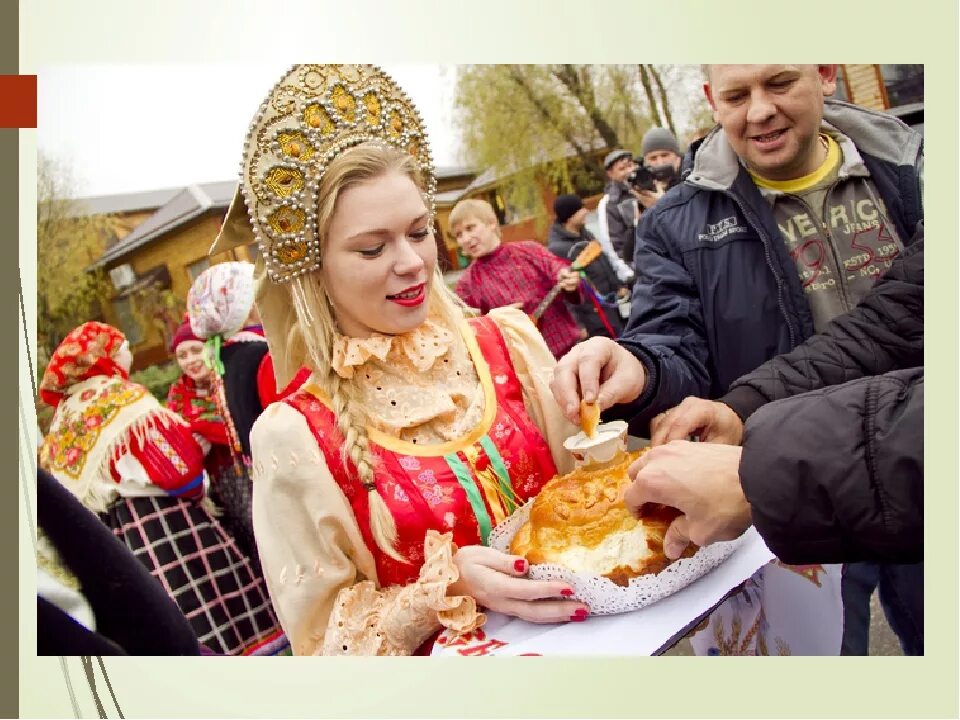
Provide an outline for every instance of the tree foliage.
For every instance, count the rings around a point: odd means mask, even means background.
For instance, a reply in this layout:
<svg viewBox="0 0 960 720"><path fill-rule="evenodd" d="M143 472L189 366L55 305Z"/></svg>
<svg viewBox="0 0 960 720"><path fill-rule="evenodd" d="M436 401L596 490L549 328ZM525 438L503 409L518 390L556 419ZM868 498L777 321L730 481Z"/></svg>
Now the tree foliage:
<svg viewBox="0 0 960 720"><path fill-rule="evenodd" d="M497 178L503 178L507 204L547 214L540 201L539 183L544 181L557 192L569 192L585 188L597 192L606 180L601 161L606 151L620 146L638 152L644 130L654 125L666 125L676 133L696 126L676 127L678 115L699 121L705 107L699 90L700 76L697 66L657 65L552 65L469 65L458 68L455 116L461 135L466 161L481 170L491 170Z"/></svg>
<svg viewBox="0 0 960 720"><path fill-rule="evenodd" d="M71 199L75 183L68 167L40 152L38 159L37 254L38 266L37 309L38 372L43 371L46 360L67 333L82 322L102 318L101 303L109 293L109 282L104 270L88 271L89 266L101 255L114 234L111 217L84 215L76 201Z"/></svg>

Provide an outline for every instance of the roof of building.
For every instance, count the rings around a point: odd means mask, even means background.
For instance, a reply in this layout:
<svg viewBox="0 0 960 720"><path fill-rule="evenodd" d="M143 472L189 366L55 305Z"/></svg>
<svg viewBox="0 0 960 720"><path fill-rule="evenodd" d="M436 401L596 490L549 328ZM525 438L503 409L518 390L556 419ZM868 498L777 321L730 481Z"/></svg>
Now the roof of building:
<svg viewBox="0 0 960 720"><path fill-rule="evenodd" d="M166 234L203 214L209 210L228 207L237 187L237 181L222 181L216 182L195 184L182 188L172 188L119 195L108 195L75 199L80 214L93 215L155 210L154 214L149 217L124 238L107 249L92 267L101 267ZM452 178L472 175L475 171L470 168L461 166L437 166L434 171L437 178ZM442 205L455 203L464 190L454 190L437 194L436 201Z"/></svg>
<svg viewBox="0 0 960 720"><path fill-rule="evenodd" d="M477 171L468 167L460 166L436 166L434 169L434 175L438 178L443 178L473 175Z"/></svg>
<svg viewBox="0 0 960 720"><path fill-rule="evenodd" d="M181 191L182 187L128 193L72 198L73 214L79 216L117 214L156 210L168 202Z"/></svg>
<svg viewBox="0 0 960 720"><path fill-rule="evenodd" d="M234 196L237 186L237 181L218 182L190 185L176 193L173 197L123 239L107 249L103 255L92 266L101 267L162 236L200 216L212 209L226 209Z"/></svg>

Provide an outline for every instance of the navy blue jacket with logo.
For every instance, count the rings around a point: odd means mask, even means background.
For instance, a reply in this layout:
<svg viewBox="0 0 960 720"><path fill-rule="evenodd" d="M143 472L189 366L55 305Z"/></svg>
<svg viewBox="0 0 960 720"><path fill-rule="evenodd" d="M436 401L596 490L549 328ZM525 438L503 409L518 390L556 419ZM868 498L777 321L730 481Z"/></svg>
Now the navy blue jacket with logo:
<svg viewBox="0 0 960 720"><path fill-rule="evenodd" d="M634 264L637 274L632 297L632 314L619 341L642 361L649 380L637 401L612 411L614 415L632 418L631 432L645 434L650 419L690 395L716 399L725 392L732 382L774 356L790 351L814 333L813 318L793 259L789 255L770 208L749 175L730 152L730 168L704 167L695 154L685 180L642 216L637 229ZM923 152L922 136L892 116L833 101L826 101L823 121L853 140L900 239L909 244L923 215L921 195Z"/></svg>

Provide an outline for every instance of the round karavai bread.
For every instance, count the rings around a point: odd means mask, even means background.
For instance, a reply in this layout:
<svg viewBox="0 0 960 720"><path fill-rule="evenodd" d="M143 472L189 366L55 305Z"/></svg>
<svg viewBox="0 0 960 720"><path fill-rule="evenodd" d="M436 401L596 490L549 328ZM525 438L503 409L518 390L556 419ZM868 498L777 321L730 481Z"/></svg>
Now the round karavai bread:
<svg viewBox="0 0 960 720"><path fill-rule="evenodd" d="M629 482L628 468L645 450L625 454L606 465L581 467L568 474L550 479L533 502L528 522L521 526L510 546L511 553L524 557L532 564L557 564L582 575L606 577L616 584L625 587L631 578L659 572L672 563L663 553L663 539L668 526L680 514L677 510L662 505L650 504L643 506L639 520L630 512L623 501L623 492ZM683 556L690 557L698 549L691 544Z"/></svg>

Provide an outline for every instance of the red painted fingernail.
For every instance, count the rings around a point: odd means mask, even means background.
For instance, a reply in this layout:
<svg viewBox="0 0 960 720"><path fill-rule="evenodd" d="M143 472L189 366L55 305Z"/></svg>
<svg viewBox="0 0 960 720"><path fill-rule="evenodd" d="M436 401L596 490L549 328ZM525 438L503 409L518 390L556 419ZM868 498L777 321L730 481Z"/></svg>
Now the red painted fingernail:
<svg viewBox="0 0 960 720"><path fill-rule="evenodd" d="M574 593L572 589L568 588L564 588L564 589L560 591L561 596L565 597L569 597L573 596Z"/></svg>
<svg viewBox="0 0 960 720"><path fill-rule="evenodd" d="M514 567L516 572L521 573L526 570L526 561L521 559L515 560Z"/></svg>
<svg viewBox="0 0 960 720"><path fill-rule="evenodd" d="M589 615L589 611L584 608L578 608L571 617L571 621L578 622L585 621Z"/></svg>

